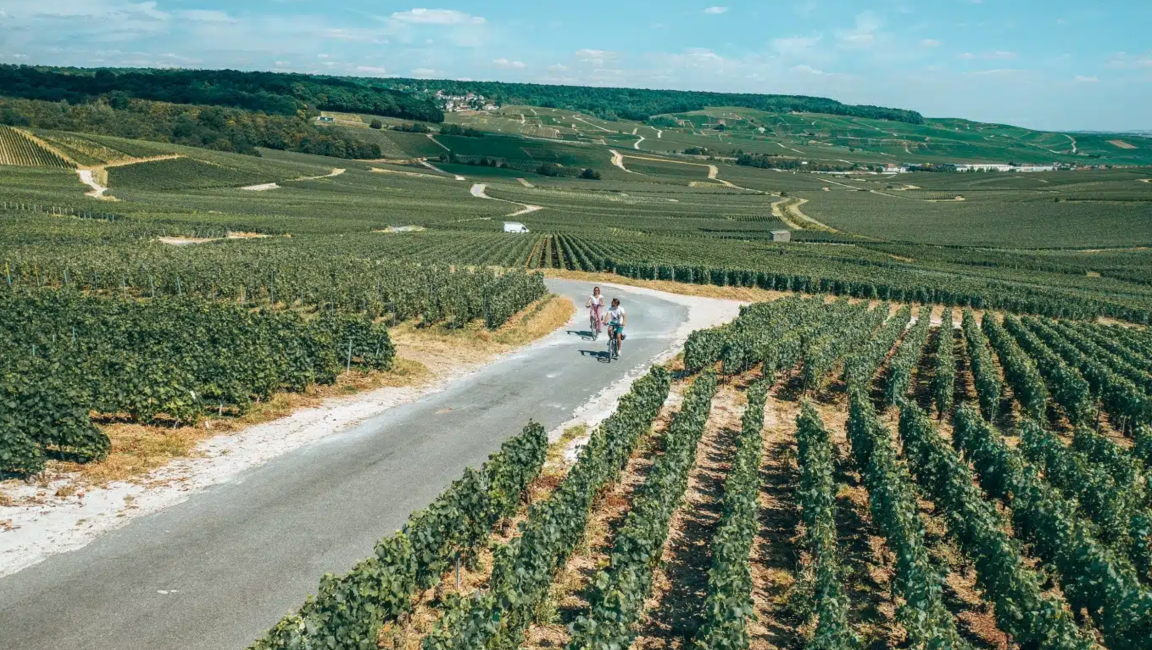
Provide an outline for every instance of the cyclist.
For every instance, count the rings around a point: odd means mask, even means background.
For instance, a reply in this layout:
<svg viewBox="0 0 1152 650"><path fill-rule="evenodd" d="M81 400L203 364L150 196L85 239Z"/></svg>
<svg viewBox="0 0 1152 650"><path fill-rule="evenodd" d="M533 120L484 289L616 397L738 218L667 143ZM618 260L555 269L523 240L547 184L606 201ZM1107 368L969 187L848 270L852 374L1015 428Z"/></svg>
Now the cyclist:
<svg viewBox="0 0 1152 650"><path fill-rule="evenodd" d="M592 295L586 300L586 305L590 310L590 321L592 329L591 335L597 338L600 330L601 316L601 309L603 305L603 299L600 288L597 285L593 290Z"/></svg>
<svg viewBox="0 0 1152 650"><path fill-rule="evenodd" d="M609 327L608 333L610 337L615 337L617 344L616 349L617 357L622 349L622 341L626 339L624 329L626 325L627 319L625 311L618 298L613 298L611 304L610 308L605 316L605 320Z"/></svg>

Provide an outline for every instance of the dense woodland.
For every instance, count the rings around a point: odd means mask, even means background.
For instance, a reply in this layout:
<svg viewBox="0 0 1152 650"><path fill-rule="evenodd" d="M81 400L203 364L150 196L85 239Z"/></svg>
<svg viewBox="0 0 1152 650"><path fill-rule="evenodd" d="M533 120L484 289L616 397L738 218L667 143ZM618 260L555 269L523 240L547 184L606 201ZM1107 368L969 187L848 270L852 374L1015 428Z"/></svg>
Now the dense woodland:
<svg viewBox="0 0 1152 650"><path fill-rule="evenodd" d="M84 103L106 98L114 108L123 108L128 99L143 99L179 104L196 104L239 108L292 117L303 111L328 110L370 114L441 123L445 116L432 102L404 93L347 79L297 74L219 70L124 70L65 68L40 68L28 66L0 65L0 94L17 98Z"/></svg>
<svg viewBox="0 0 1152 650"><path fill-rule="evenodd" d="M256 155L258 147L346 158L376 158L380 156L380 146L353 139L334 130L317 127L304 117L276 115L230 108L185 105L130 99L120 102L118 108L102 99L89 103L76 104L0 97L0 124L105 135L172 143L222 151Z"/></svg>
<svg viewBox="0 0 1152 650"><path fill-rule="evenodd" d="M616 88L441 80L387 79L371 81L373 85L384 83L392 88L417 91L424 94L432 94L439 90L452 95L462 95L469 92L478 93L495 100L497 104L518 104L585 111L606 119L622 118L636 120L645 120L661 114L699 110L709 106L736 106L783 113L796 111L890 120L918 124L923 123L923 116L914 111L863 105L846 105L831 99L803 96Z"/></svg>

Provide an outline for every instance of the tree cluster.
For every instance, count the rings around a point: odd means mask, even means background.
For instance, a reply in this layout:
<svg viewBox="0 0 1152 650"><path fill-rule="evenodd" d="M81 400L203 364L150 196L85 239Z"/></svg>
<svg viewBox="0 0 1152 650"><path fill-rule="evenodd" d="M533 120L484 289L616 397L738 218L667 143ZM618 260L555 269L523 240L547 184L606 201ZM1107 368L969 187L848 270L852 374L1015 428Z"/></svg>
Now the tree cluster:
<svg viewBox="0 0 1152 650"><path fill-rule="evenodd" d="M321 76L267 72L244 72L229 70L167 70L52 68L8 65L0 65L0 94L17 98L67 102L71 104L88 103L103 98L115 108L124 108L129 99L141 99L180 104L195 104L233 107L285 116L294 116L303 111L327 110L388 116L431 122L443 122L444 114L431 101L390 89L355 80Z"/></svg>
<svg viewBox="0 0 1152 650"><path fill-rule="evenodd" d="M918 124L923 123L923 117L915 111L864 105L847 105L830 99L804 96L621 88L608 88L496 82L401 79L373 80L372 81L430 96L440 89L450 95L464 95L470 92L490 97L499 97L503 103L528 105L584 111L609 120L620 118L643 121L658 115L699 110L709 106L738 106L778 113L808 112L897 121ZM661 122L669 127L675 123Z"/></svg>
<svg viewBox="0 0 1152 650"><path fill-rule="evenodd" d="M76 105L60 102L0 98L0 124L97 134L170 143L228 152L258 155L257 147L345 158L377 158L381 156L379 145L362 142L331 129L320 128L304 117L275 115L229 108L172 104L140 100L126 100L118 109L106 100Z"/></svg>

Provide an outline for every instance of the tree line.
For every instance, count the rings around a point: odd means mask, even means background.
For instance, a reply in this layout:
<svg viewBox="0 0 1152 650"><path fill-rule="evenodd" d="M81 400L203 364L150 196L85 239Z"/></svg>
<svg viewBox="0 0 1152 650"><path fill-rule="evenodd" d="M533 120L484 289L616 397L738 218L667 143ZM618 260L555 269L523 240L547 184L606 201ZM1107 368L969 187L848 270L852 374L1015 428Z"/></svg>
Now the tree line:
<svg viewBox="0 0 1152 650"><path fill-rule="evenodd" d="M71 104L88 103L104 98L115 108L122 108L129 99L142 99L178 104L192 104L231 107L264 112L273 115L294 116L303 111L329 110L387 116L438 123L443 121L445 115L433 102L399 91L350 79L322 76L268 72L244 72L229 70L197 70L48 68L18 65L0 65L0 94L10 97L51 101L65 101Z"/></svg>
<svg viewBox="0 0 1152 650"><path fill-rule="evenodd" d="M450 95L462 95L473 92L492 99L497 105L518 104L583 111L608 120L620 118L643 121L658 115L699 110L709 106L736 106L778 113L808 112L887 120L919 124L923 122L923 116L916 111L865 105L847 105L831 99L806 96L598 87L474 81L395 79L372 79L370 83L430 96L440 89Z"/></svg>
<svg viewBox="0 0 1152 650"><path fill-rule="evenodd" d="M86 133L177 144L235 153L258 155L257 147L345 158L380 158L380 145L363 142L331 129L316 126L307 117L298 115L287 116L215 106L197 106L128 99L117 108L104 99L75 105L64 102L0 98L0 124Z"/></svg>

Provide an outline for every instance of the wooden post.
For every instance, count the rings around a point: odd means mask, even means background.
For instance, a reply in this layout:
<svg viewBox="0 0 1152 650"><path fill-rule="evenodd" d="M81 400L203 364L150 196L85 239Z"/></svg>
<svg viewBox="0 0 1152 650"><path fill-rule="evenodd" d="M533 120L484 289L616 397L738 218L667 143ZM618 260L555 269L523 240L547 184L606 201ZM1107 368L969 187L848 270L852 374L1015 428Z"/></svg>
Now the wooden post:
<svg viewBox="0 0 1152 650"><path fill-rule="evenodd" d="M348 347L346 368L346 372L350 371L351 358L352 354L352 340L353 339L349 338L348 343Z"/></svg>

